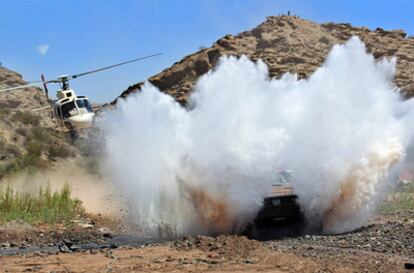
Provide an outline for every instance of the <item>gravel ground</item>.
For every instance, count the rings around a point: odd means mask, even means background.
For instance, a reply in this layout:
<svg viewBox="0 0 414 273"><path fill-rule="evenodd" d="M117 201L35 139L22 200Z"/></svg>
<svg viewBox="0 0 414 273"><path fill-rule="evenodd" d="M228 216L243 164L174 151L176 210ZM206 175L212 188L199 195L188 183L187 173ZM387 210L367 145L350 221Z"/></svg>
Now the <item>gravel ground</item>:
<svg viewBox="0 0 414 273"><path fill-rule="evenodd" d="M414 272L405 268L414 263L414 211L406 211L376 216L364 227L352 233L336 235L304 235L293 237L274 238L264 241L249 240L245 237L236 235L212 237L199 236L193 237L187 237L180 240L130 247L126 246L115 249L98 249L82 250L71 253L32 253L0 257L1 268L0 272L146 272L271 272L279 273L296 272L340 273L351 272ZM85 239L76 234L75 239ZM280 235L279 230L274 230L274 234Z"/></svg>
<svg viewBox="0 0 414 273"><path fill-rule="evenodd" d="M388 254L396 254L412 258L414 258L414 211L407 211L405 212L398 212L386 215L381 215L376 217L366 226L356 231L344 234L336 235L305 235L297 237L288 238L284 238L274 241L265 242L264 244L277 249L294 249L301 245L310 245L334 248L350 249Z"/></svg>
<svg viewBox="0 0 414 273"><path fill-rule="evenodd" d="M326 266L325 272L334 272L333 268L343 266L353 265L355 272L406 272L405 267L410 267L410 264L414 263L414 211L404 211L381 215L373 218L368 225L356 231L344 234L336 235L305 235L294 237L280 238L276 240L270 240L262 242L263 246L267 247L275 251L279 251L294 254L304 258L310 258L318 261Z"/></svg>

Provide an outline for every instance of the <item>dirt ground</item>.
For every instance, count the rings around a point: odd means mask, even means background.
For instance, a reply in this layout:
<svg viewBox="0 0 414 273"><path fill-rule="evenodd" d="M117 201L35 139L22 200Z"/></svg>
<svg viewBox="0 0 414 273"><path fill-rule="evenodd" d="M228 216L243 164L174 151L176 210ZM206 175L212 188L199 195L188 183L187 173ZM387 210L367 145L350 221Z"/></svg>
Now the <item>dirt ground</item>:
<svg viewBox="0 0 414 273"><path fill-rule="evenodd" d="M364 227L354 232L340 235L303 235L292 237L271 237L278 232L274 230L265 231L268 238L262 241L250 240L242 236L190 237L179 240L138 246L122 246L115 249L93 249L68 253L57 252L53 253L34 252L23 254L0 257L0 272L150 272L321 272L411 272L404 268L414 262L414 211L406 211L376 216ZM52 232L43 230L47 235L40 236L38 227L25 227L27 233L21 233L20 237L5 236L12 233L0 228L0 250L10 247L10 240L15 246L26 247L20 244L30 238L44 238L32 241L32 245L45 244L64 238L80 241L104 241L105 237L102 229L105 225L115 229L115 224L98 218L90 217L89 224L78 223L78 227L74 227ZM54 237L49 234L60 234L61 237Z"/></svg>
<svg viewBox="0 0 414 273"><path fill-rule="evenodd" d="M388 255L363 251L352 251L329 248L320 249L320 255L312 257L304 257L304 255L281 251L276 251L262 245L258 242L249 240L244 237L223 236L218 238L198 238L193 247L188 248L174 245L159 245L140 248L123 248L114 250L92 251L81 253L61 253L54 255L35 253L22 256L16 256L0 258L2 272L171 272L262 272L404 272L403 267L405 259L398 255ZM323 252L333 252L327 255Z"/></svg>
<svg viewBox="0 0 414 273"><path fill-rule="evenodd" d="M0 251L6 249L13 247L23 249L31 247L38 247L52 245L63 240L70 240L78 243L97 242L103 242L107 240L108 235L121 233L124 228L123 227L119 220L93 214L84 214L76 220L74 220L69 224L65 225L61 224L56 224L52 226L46 224L32 225L19 220L15 220L0 226Z"/></svg>

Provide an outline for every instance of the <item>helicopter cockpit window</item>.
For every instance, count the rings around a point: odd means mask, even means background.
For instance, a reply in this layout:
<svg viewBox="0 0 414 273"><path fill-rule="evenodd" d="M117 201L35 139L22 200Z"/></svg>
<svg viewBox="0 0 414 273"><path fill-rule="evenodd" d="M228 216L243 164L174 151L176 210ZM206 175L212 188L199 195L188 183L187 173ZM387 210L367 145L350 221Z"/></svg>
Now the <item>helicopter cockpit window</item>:
<svg viewBox="0 0 414 273"><path fill-rule="evenodd" d="M82 109L86 109L87 112L93 112L93 110L88 100L86 99L77 99L76 102L77 105L81 112L82 112Z"/></svg>
<svg viewBox="0 0 414 273"><path fill-rule="evenodd" d="M61 111L63 118L67 118L72 117L79 114L78 113L78 112L75 105L74 101L72 101L65 104L61 105Z"/></svg>

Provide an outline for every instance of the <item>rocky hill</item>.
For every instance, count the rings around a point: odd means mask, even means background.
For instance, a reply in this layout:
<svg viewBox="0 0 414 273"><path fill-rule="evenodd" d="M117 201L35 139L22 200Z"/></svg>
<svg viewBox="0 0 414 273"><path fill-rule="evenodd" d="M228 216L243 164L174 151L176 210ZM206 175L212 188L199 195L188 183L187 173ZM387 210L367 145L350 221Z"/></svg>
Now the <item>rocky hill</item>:
<svg viewBox="0 0 414 273"><path fill-rule="evenodd" d="M62 145L62 141L60 136L54 134L55 124L51 117L50 112L46 111L32 111L48 105L46 97L42 90L37 88L26 88L23 89L5 92L0 92L0 179L5 175L17 172L28 167L39 167L47 165L48 162L56 158L69 155L68 147ZM6 68L0 66L0 89L22 85L26 84L21 75Z"/></svg>
<svg viewBox="0 0 414 273"><path fill-rule="evenodd" d="M229 34L218 40L211 46L186 57L160 73L149 78L150 82L164 92L171 95L181 104L185 104L196 80L214 66L221 55L234 55L239 56L244 54L253 60L262 59L269 67L270 76L278 77L287 72L297 73L300 78L306 78L322 64L327 54L333 45L343 43L356 34L364 41L368 50L377 58L388 56L397 56L397 70L395 81L407 97L414 96L414 37L406 37L406 33L401 30L384 30L380 28L373 30L363 27L355 27L349 24L337 24L333 23L319 24L293 16L280 16L278 17L268 17L266 21L253 29L234 36ZM131 86L120 95L121 99L140 89L143 83L141 82Z"/></svg>

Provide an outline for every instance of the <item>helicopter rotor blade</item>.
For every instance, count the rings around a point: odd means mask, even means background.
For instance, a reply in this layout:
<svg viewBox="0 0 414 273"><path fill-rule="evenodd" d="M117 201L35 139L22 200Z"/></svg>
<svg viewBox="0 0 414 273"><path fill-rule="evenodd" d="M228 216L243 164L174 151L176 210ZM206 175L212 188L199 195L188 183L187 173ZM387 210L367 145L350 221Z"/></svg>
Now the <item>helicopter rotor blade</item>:
<svg viewBox="0 0 414 273"><path fill-rule="evenodd" d="M146 56L131 60L108 66L101 68L93 70L78 74L76 74L68 76L68 80L74 79L79 77L94 73L98 72L115 67L141 60L157 56L162 55L162 53L158 53L154 54Z"/></svg>
<svg viewBox="0 0 414 273"><path fill-rule="evenodd" d="M33 82L29 84L13 87L2 89L1 88L0 92L4 92L16 90L30 87L35 87L40 86L44 83L40 81L37 82Z"/></svg>
<svg viewBox="0 0 414 273"><path fill-rule="evenodd" d="M43 85L45 88L46 93L47 93L47 89L46 84L51 83L61 83L65 81L71 80L83 76L98 72L126 64L146 59L161 55L163 54L161 53L158 53L150 55L131 60L112 65L93 70L82 73L72 75L62 78L53 79L53 80L44 81L44 78L42 78L42 81L32 81L27 84L19 86L2 89L0 89L0 93L3 92L11 91L30 87L35 87Z"/></svg>

